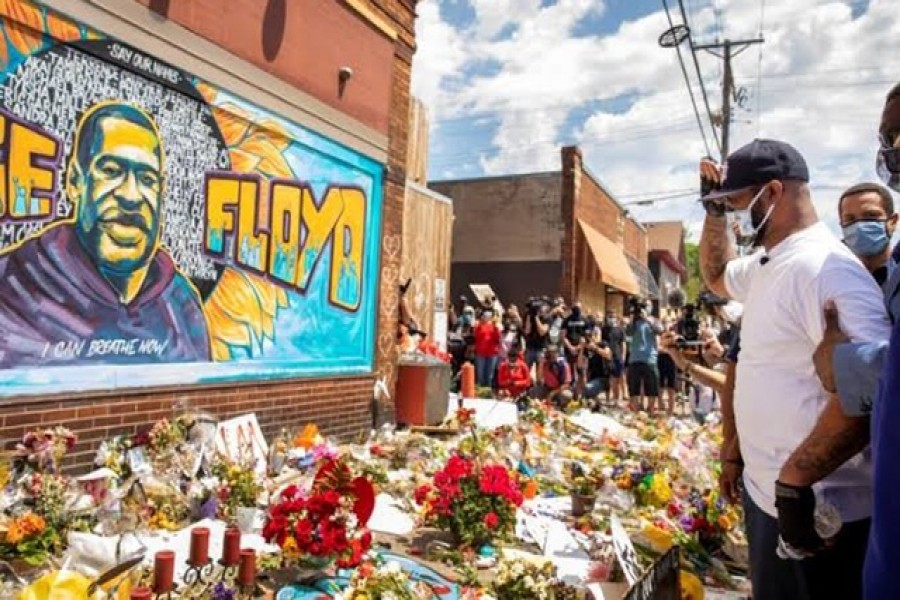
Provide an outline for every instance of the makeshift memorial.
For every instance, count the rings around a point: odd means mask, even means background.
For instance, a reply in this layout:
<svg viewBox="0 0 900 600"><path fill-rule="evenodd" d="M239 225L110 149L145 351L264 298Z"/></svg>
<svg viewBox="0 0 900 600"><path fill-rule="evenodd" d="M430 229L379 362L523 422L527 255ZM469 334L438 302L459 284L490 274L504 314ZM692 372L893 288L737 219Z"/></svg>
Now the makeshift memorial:
<svg viewBox="0 0 900 600"><path fill-rule="evenodd" d="M363 477L353 477L352 472L342 459L335 459L324 464L317 472L310 492L306 495L298 485L291 485L282 492L277 502L270 506L267 520L263 529L263 536L267 542L275 542L282 549L284 565L303 564L321 567L334 563L340 567L352 567L358 565L371 543L371 534L365 527L374 508L374 493L371 483Z"/></svg>
<svg viewBox="0 0 900 600"><path fill-rule="evenodd" d="M423 522L453 534L464 545L478 547L491 541L508 539L514 529L516 508L522 504L523 496L509 470L501 464L482 464L477 460L459 455L452 455L442 469L435 473L431 483L422 485L416 490L414 498L416 503L421 506Z"/></svg>

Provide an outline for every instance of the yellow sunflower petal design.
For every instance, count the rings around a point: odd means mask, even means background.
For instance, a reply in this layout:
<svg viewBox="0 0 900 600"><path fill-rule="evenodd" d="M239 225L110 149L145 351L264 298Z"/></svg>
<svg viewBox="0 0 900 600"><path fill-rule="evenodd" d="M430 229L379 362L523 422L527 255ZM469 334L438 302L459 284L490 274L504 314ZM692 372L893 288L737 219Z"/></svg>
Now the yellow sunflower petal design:
<svg viewBox="0 0 900 600"><path fill-rule="evenodd" d="M51 11L47 12L47 29L49 34L56 40L63 42L81 39L81 34L80 29L75 24L64 17L58 15Z"/></svg>
<svg viewBox="0 0 900 600"><path fill-rule="evenodd" d="M29 55L41 47L43 42L43 19L41 10L30 2L22 0L0 0L0 12L8 17L5 24L7 40L23 55Z"/></svg>

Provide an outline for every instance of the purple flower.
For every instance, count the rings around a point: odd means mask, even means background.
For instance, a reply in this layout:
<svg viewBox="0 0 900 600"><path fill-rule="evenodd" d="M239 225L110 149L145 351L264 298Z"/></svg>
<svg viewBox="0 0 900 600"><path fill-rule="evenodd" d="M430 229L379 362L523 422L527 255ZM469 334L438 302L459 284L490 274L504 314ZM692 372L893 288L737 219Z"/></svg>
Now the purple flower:
<svg viewBox="0 0 900 600"><path fill-rule="evenodd" d="M199 515L200 519L215 519L218 511L218 500L214 497L212 497L202 504L199 509Z"/></svg>
<svg viewBox="0 0 900 600"><path fill-rule="evenodd" d="M217 583L213 590L212 600L234 600L235 596L235 592L226 586L221 582Z"/></svg>

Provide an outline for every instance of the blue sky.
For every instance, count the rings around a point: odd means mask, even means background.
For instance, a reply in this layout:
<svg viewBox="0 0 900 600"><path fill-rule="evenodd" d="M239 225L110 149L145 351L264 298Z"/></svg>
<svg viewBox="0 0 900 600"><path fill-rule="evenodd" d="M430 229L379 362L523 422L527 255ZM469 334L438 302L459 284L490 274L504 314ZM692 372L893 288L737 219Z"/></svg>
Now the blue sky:
<svg viewBox="0 0 900 600"><path fill-rule="evenodd" d="M696 187L696 161L706 152L675 51L658 47L657 38L669 26L661 0L421 0L417 30L419 48L413 66L413 91L428 105L432 121L429 176L433 180L559 169L559 146L575 143L582 148L587 165L622 203L685 192ZM814 191L822 217L836 229L836 198L842 188L872 178L877 122L884 94L898 78L900 56L894 50L900 37L900 12L891 0L683 0L695 43L763 36L767 43L749 49L734 59L735 78L746 99L736 111L732 128L732 149L758 136L785 139L798 147L810 163ZM690 194L631 208L643 220L680 219L696 230L701 215ZM713 113L720 111L721 60L701 53L700 69ZM712 153L718 156L700 95L700 84L691 62L687 64ZM675 23L682 22L677 0L667 0Z"/></svg>

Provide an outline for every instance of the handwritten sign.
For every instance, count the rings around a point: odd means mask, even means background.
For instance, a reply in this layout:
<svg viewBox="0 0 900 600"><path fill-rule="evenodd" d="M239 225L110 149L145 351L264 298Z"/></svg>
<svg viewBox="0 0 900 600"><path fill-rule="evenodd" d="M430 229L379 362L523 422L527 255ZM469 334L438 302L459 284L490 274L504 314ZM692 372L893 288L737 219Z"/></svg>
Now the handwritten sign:
<svg viewBox="0 0 900 600"><path fill-rule="evenodd" d="M610 521L610 526L613 544L615 552L629 586L634 586L639 580L641 576L641 570L633 544L624 528L618 518L614 514Z"/></svg>
<svg viewBox="0 0 900 600"><path fill-rule="evenodd" d="M258 473L264 474L267 468L268 446L257 420L256 415L251 413L218 423L216 437L216 451L225 456L230 460L245 465L252 465Z"/></svg>
<svg viewBox="0 0 900 600"><path fill-rule="evenodd" d="M681 594L679 574L680 568L680 550L679 546L674 546L654 563L644 576L632 587L623 600L681 600Z"/></svg>

